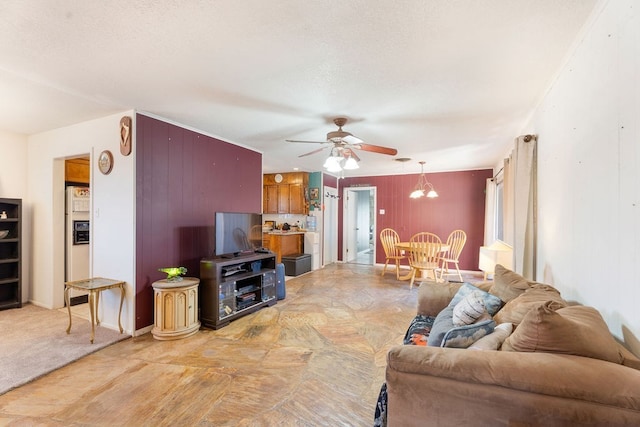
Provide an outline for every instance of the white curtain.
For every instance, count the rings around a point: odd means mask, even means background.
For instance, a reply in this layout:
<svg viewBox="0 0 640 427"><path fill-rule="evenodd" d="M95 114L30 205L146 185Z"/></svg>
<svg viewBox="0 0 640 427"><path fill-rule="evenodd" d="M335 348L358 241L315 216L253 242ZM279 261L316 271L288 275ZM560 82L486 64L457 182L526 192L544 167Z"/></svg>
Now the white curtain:
<svg viewBox="0 0 640 427"><path fill-rule="evenodd" d="M524 135L516 138L515 146L510 156L504 162L504 241L512 246L514 250L514 271L531 280L536 280L536 252L537 208L536 137L532 135Z"/></svg>
<svg viewBox="0 0 640 427"><path fill-rule="evenodd" d="M496 201L495 197L496 189L496 185L493 178L489 178L486 180L485 195L485 216L484 239L484 246L488 246L493 243L495 234L495 209Z"/></svg>

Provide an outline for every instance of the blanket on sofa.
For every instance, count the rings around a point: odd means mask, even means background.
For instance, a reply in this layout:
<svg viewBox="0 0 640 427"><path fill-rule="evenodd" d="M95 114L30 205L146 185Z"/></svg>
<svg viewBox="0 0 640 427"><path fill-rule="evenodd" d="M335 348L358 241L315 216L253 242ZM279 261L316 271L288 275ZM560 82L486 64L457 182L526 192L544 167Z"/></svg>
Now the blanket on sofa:
<svg viewBox="0 0 640 427"><path fill-rule="evenodd" d="M403 345L413 345L426 346L428 338L434 323L436 317L420 315L416 315L410 324L403 339ZM383 383L377 400L373 427L385 427L387 424L386 410L387 406L387 401L386 382Z"/></svg>

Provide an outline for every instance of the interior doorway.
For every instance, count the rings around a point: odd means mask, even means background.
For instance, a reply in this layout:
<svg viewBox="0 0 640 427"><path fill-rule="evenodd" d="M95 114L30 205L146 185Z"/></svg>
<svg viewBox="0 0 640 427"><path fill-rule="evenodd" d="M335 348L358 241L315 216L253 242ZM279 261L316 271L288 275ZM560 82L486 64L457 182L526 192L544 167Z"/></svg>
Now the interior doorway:
<svg viewBox="0 0 640 427"><path fill-rule="evenodd" d="M337 227L338 221L338 192L336 188L324 186L323 191L324 191L323 198L324 207L323 222L323 232L324 237L323 244L323 261L322 265L326 265L338 262L338 231Z"/></svg>
<svg viewBox="0 0 640 427"><path fill-rule="evenodd" d="M88 153L75 157L69 157L64 160L64 216L65 220L64 231L64 282L87 279L91 276L91 223L90 158ZM74 306L88 303L88 293L75 290L70 293L70 305Z"/></svg>
<svg viewBox="0 0 640 427"><path fill-rule="evenodd" d="M373 265L375 260L375 246L376 226L375 222L376 216L376 187L349 187L344 189L343 195L344 199L343 207L344 207L343 217L344 221L343 244L343 259L347 263Z"/></svg>

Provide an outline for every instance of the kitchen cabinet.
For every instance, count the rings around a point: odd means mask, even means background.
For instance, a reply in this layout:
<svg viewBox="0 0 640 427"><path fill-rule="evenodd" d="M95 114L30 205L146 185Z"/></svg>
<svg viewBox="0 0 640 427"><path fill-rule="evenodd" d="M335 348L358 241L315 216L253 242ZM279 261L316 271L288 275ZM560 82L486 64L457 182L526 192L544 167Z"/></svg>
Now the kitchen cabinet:
<svg viewBox="0 0 640 427"><path fill-rule="evenodd" d="M282 174L267 174L263 176L263 213L280 214L307 214L308 210L308 173L286 173ZM275 175L281 176L280 182L276 182Z"/></svg>
<svg viewBox="0 0 640 427"><path fill-rule="evenodd" d="M0 309L17 308L22 307L21 273L21 199L16 199L0 198Z"/></svg>
<svg viewBox="0 0 640 427"><path fill-rule="evenodd" d="M301 184L289 184L289 213L294 214L307 214L308 212L307 204L305 196L305 192L306 188Z"/></svg>
<svg viewBox="0 0 640 427"><path fill-rule="evenodd" d="M284 256L300 254L304 252L304 232L273 232L268 234L270 239L269 249L276 254L276 263L282 262L282 257Z"/></svg>
<svg viewBox="0 0 640 427"><path fill-rule="evenodd" d="M74 159L69 159L65 161L65 181L68 182L80 184L90 184L90 169L89 158L76 158Z"/></svg>

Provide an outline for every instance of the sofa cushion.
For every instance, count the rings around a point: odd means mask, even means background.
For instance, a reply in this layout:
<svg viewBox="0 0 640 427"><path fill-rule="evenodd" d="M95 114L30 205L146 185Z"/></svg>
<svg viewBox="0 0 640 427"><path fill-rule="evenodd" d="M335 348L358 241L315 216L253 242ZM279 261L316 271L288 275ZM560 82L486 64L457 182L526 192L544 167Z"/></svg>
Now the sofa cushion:
<svg viewBox="0 0 640 427"><path fill-rule="evenodd" d="M541 352L569 354L599 359L621 364L622 358L617 345L601 315L595 308L583 306L572 306L555 309L555 302L549 301L529 311L524 317L511 336L506 339L502 347L503 351Z"/></svg>
<svg viewBox="0 0 640 427"><path fill-rule="evenodd" d="M494 316L494 320L498 323L513 323L515 327L521 322L524 317L531 309L544 304L547 302L552 302L551 309L558 309L566 306L567 304L562 298L559 291L551 286L542 284L534 283L527 290L517 297L506 303L502 309Z"/></svg>
<svg viewBox="0 0 640 427"><path fill-rule="evenodd" d="M453 312L453 324L457 326L468 325L474 323L485 311L485 306L482 291L473 291L464 298L457 304L455 306Z"/></svg>
<svg viewBox="0 0 640 427"><path fill-rule="evenodd" d="M506 339L513 331L513 325L510 323L503 323L496 326L493 332L481 338L475 342L468 348L471 350L498 350Z"/></svg>
<svg viewBox="0 0 640 427"><path fill-rule="evenodd" d="M499 297L503 302L507 303L523 293L534 283L529 281L519 274L512 271L499 264L495 266L494 282L489 291L490 293Z"/></svg>

